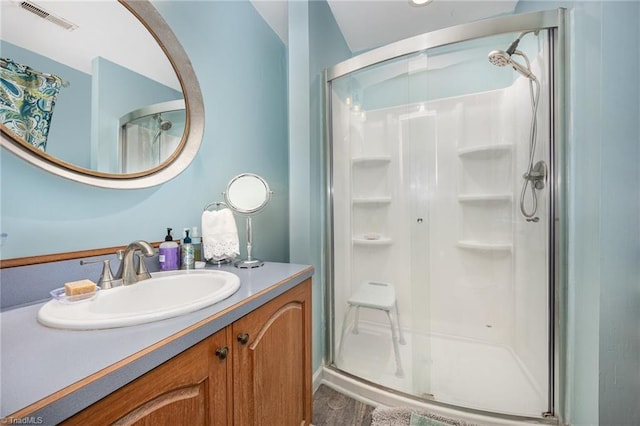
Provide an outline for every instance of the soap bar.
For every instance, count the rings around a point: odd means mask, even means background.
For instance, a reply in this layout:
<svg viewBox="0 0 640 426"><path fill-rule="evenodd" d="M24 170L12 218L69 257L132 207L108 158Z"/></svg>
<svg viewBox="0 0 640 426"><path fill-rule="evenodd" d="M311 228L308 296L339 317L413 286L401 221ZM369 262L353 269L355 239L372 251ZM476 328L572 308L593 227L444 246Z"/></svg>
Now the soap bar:
<svg viewBox="0 0 640 426"><path fill-rule="evenodd" d="M92 281L88 279L84 279L82 280L65 283L65 296L72 296L77 295L94 292L96 291L96 284Z"/></svg>

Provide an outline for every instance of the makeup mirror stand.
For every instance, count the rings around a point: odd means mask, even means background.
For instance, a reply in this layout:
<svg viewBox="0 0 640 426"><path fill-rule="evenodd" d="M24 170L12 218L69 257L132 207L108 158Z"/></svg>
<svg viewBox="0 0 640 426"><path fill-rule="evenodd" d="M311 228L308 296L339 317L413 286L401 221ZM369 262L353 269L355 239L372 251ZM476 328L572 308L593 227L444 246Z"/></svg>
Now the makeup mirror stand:
<svg viewBox="0 0 640 426"><path fill-rule="evenodd" d="M246 216L246 226L247 248L247 258L234 262L234 266L241 268L254 268L263 266L264 262L258 259L254 259L252 256L252 220L251 216Z"/></svg>
<svg viewBox="0 0 640 426"><path fill-rule="evenodd" d="M235 177L229 182L226 192L223 193L227 205L235 212L246 217L247 258L239 260L234 262L234 266L240 268L255 268L263 266L264 262L261 260L253 258L252 253L253 244L252 227L252 215L256 214L263 210L270 200L272 193L266 181L261 177L252 173L244 173Z"/></svg>

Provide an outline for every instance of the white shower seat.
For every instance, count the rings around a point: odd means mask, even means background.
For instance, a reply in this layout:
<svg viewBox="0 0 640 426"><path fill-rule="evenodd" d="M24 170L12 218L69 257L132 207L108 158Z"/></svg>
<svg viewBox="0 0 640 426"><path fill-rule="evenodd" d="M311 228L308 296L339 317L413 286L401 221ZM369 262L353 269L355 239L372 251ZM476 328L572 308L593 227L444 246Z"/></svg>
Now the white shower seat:
<svg viewBox="0 0 640 426"><path fill-rule="evenodd" d="M339 356L341 355L348 318L352 308L356 307L354 324L352 332L358 335L359 309L364 308L381 310L385 312L389 321L391 330L392 340L396 362L396 376L401 377L404 375L402 367L398 343L405 345L405 340L400 325L399 313L394 286L388 283L371 281L364 281L358 288L352 296L347 301L349 306L345 314L342 326L339 351ZM395 308L396 321L395 322L392 312Z"/></svg>

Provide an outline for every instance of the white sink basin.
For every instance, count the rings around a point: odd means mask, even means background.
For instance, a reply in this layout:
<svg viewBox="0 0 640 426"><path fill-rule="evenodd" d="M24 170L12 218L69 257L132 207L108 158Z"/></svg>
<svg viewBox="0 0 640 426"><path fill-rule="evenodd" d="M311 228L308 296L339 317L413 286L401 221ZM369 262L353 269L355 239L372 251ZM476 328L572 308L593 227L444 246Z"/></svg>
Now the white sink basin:
<svg viewBox="0 0 640 426"><path fill-rule="evenodd" d="M181 315L195 311L211 305L232 295L240 288L240 280L235 274L217 270L188 270L186 271L169 271L152 273L152 278L127 286L122 286L98 292L94 299L69 304L54 300L47 303L39 310L38 321L44 325L57 328L82 330L111 328L129 326L151 322Z"/></svg>

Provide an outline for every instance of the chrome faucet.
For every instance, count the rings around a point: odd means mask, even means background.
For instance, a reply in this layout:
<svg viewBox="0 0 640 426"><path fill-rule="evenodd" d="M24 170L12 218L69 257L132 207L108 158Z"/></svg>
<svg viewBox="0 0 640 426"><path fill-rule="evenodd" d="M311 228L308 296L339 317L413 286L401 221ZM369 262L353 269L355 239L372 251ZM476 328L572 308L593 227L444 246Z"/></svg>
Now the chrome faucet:
<svg viewBox="0 0 640 426"><path fill-rule="evenodd" d="M124 252L120 266L116 275L115 279L122 279L122 285L129 285L134 284L137 282L151 277L144 264L143 256L149 257L153 256L155 252L151 245L147 242L142 240L137 240L128 245ZM140 250L138 268L134 268L134 252L139 249Z"/></svg>

